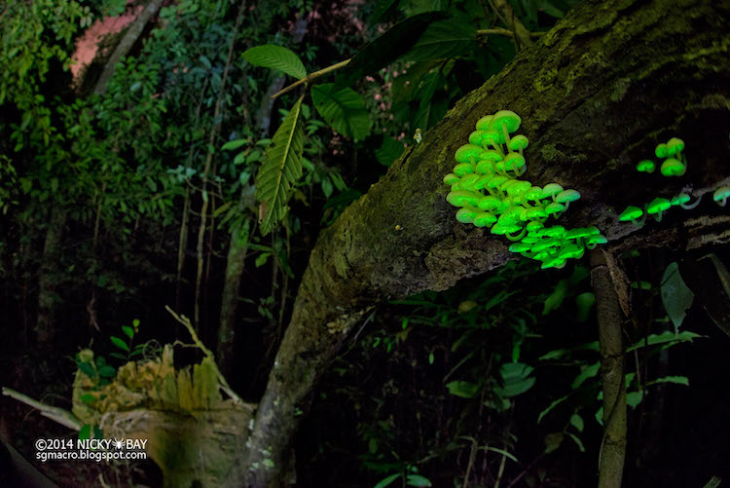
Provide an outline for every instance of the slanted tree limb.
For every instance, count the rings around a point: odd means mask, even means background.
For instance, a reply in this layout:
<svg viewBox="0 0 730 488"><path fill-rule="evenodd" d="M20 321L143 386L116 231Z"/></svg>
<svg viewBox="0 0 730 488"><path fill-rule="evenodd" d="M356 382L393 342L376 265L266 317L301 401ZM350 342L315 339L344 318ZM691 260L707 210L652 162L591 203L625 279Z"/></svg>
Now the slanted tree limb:
<svg viewBox="0 0 730 488"><path fill-rule="evenodd" d="M40 411L42 415L70 429L78 431L82 428L83 424L73 413L58 407L51 406L35 400L22 393L3 386L2 391L3 396L8 396L32 407Z"/></svg>
<svg viewBox="0 0 730 488"><path fill-rule="evenodd" d="M108 84L114 73L116 66L129 52L137 41L146 26L157 12L162 4L164 0L151 0L133 22L111 55L94 87L92 93L99 95L103 95L106 91Z"/></svg>
<svg viewBox="0 0 730 488"><path fill-rule="evenodd" d="M599 349L601 360L601 376L603 395L603 415L604 433L599 456L599 488L620 488L626 452L627 438L627 416L626 393L624 374L624 350L622 338L622 327L623 317L609 267L609 260L613 259L603 250L596 249L590 253L591 281L596 300L597 316L599 332Z"/></svg>
<svg viewBox="0 0 730 488"><path fill-rule="evenodd" d="M504 70L461 100L416 146L410 148L366 194L347 208L332 226L321 232L302 279L290 321L259 407L249 447L242 446L239 462L228 478L228 486L270 486L275 484L299 419L314 385L351 331L373 305L426 290L445 290L462 278L481 274L508 262L507 240L455 221L455 209L444 200L448 190L441 178L452 170L455 150L466 142L479 117L507 108L523 117L521 132L529 137L527 179L539 186L554 182L579 191L583 198L559 219L567 227L596 225L613 244L635 234L638 246L667 244L683 249L707 232L719 210L710 201L689 214L673 209L660 223L650 222L641 229L618 221L617 216L627 205L643 204L658 195L674 196L691 182L693 196L714 189L730 177L727 161L727 130L730 120L730 39L724 34L730 19L730 5L709 0L604 1L590 0L577 6L549 32L519 54ZM651 155L656 144L680 135L688 145L689 168L683 179L637 174L635 163ZM264 449L274 468L262 467ZM691 215L696 224L684 225Z"/></svg>

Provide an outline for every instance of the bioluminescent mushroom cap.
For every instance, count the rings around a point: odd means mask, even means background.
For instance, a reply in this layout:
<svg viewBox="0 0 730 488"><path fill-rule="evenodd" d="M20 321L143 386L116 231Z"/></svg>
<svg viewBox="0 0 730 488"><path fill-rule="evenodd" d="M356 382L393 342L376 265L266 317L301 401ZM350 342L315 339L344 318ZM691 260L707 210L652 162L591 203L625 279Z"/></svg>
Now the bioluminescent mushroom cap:
<svg viewBox="0 0 730 488"><path fill-rule="evenodd" d="M553 237L561 237L566 233L566 229L563 226L558 225L547 228L542 229L542 236Z"/></svg>
<svg viewBox="0 0 730 488"><path fill-rule="evenodd" d="M521 119L517 114L512 111L506 110L501 110L494 114L489 125L490 129L496 130L497 132L501 132L504 126L509 133L513 133L519 129L521 123Z"/></svg>
<svg viewBox="0 0 730 488"><path fill-rule="evenodd" d="M496 175L492 177L487 185L487 188L492 189L497 189L502 183L506 182L509 178L505 176L501 175Z"/></svg>
<svg viewBox="0 0 730 488"><path fill-rule="evenodd" d="M580 246L576 244L571 244L566 246L559 252L558 256L566 260L573 258L581 258L584 254L584 250L583 246Z"/></svg>
<svg viewBox="0 0 730 488"><path fill-rule="evenodd" d="M643 216L643 210L637 207L633 206L629 206L619 215L619 221L625 222L628 221L633 221L637 220Z"/></svg>
<svg viewBox="0 0 730 488"><path fill-rule="evenodd" d="M691 198L689 195L682 193L672 198L670 202L672 206L680 206L686 204Z"/></svg>
<svg viewBox="0 0 730 488"><path fill-rule="evenodd" d="M551 183L546 185L543 189L543 194L542 198L548 198L553 197L563 191L563 187L556 183Z"/></svg>
<svg viewBox="0 0 730 488"><path fill-rule="evenodd" d="M594 249L597 245L602 244L606 244L608 241L606 237L600 234L596 234L598 235L593 235L589 236L586 240L586 247L589 249Z"/></svg>
<svg viewBox="0 0 730 488"><path fill-rule="evenodd" d="M655 155L660 158L664 158L667 157L668 153L668 149L666 144L662 143L661 143L659 144L658 144L655 150Z"/></svg>
<svg viewBox="0 0 730 488"><path fill-rule="evenodd" d="M502 204L502 200L492 195L488 195L481 198L478 203L478 207L483 210L490 211L494 211L501 210Z"/></svg>
<svg viewBox="0 0 730 488"><path fill-rule="evenodd" d="M667 198L658 197L653 200L647 207L647 213L651 215L655 214L661 216L662 212L667 210L671 207L671 203Z"/></svg>
<svg viewBox="0 0 730 488"><path fill-rule="evenodd" d="M455 160L460 163L467 163L476 162L484 151L484 149L479 146L472 144L467 144L462 146L456 151L455 156Z"/></svg>
<svg viewBox="0 0 730 488"><path fill-rule="evenodd" d="M481 145L482 136L484 132L484 131L480 130L476 130L478 131L475 131L470 134L468 139L470 144L477 145Z"/></svg>
<svg viewBox="0 0 730 488"><path fill-rule="evenodd" d="M526 165L525 158L521 154L517 153L511 153L506 156L504 160L505 164L505 170L516 171L520 170Z"/></svg>
<svg viewBox="0 0 730 488"><path fill-rule="evenodd" d="M486 211L477 213L474 217L473 220L474 225L478 227L484 227L489 226L497 222L497 217L490 212Z"/></svg>
<svg viewBox="0 0 730 488"><path fill-rule="evenodd" d="M567 239L575 239L584 238L593 235L592 229L584 228L575 228L565 232L564 237Z"/></svg>
<svg viewBox="0 0 730 488"><path fill-rule="evenodd" d="M465 207L457 210L456 217L457 221L464 223L473 223L474 217L477 215L478 211L472 207Z"/></svg>
<svg viewBox="0 0 730 488"><path fill-rule="evenodd" d="M512 180L516 182L510 186L510 187L506 189L507 193L511 196L519 196L524 195L527 191L531 189L531 183L527 181Z"/></svg>
<svg viewBox="0 0 730 488"><path fill-rule="evenodd" d="M487 150L483 151L480 156L480 160L483 160L491 162L498 162L503 160L502 156L497 152L493 150Z"/></svg>
<svg viewBox="0 0 730 488"><path fill-rule="evenodd" d="M494 115L486 115L478 120L476 124L476 128L477 130L481 130L483 131L488 129L493 116Z"/></svg>
<svg viewBox="0 0 730 488"><path fill-rule="evenodd" d="M568 189L570 190L565 190L556 195L555 200L558 203L563 203L563 204L576 201L576 200L580 199L580 194L577 190Z"/></svg>
<svg viewBox="0 0 730 488"><path fill-rule="evenodd" d="M672 156L681 153L685 146L684 141L678 138L674 137L666 143L667 149L667 155Z"/></svg>
<svg viewBox="0 0 730 488"><path fill-rule="evenodd" d="M661 169L661 173L665 176L681 176L685 174L686 168L684 164L678 160L674 158L667 158L662 164Z"/></svg>
<svg viewBox="0 0 730 488"><path fill-rule="evenodd" d="M551 215L562 211L566 208L565 207L564 205L559 203L553 202L546 206L545 211L548 215Z"/></svg>
<svg viewBox="0 0 730 488"><path fill-rule="evenodd" d="M453 170L456 175L460 177L474 172L474 168L471 163L460 163L455 166Z"/></svg>
<svg viewBox="0 0 730 488"><path fill-rule="evenodd" d="M514 151L522 151L528 147L529 141L527 137L521 134L515 136L510 139L509 148Z"/></svg>
<svg viewBox="0 0 730 488"><path fill-rule="evenodd" d="M650 160L644 160L637 164L636 169L640 172L653 173L655 170L656 166L654 162Z"/></svg>
<svg viewBox="0 0 730 488"><path fill-rule="evenodd" d="M523 242L518 242L510 245L509 250L509 251L514 252L521 253L525 252L530 251L532 246L528 243L527 243Z"/></svg>
<svg viewBox="0 0 730 488"><path fill-rule="evenodd" d="M480 175L472 173L471 174L467 174L462 177L459 181L460 188L463 190L473 190L475 183L480 179Z"/></svg>
<svg viewBox="0 0 730 488"><path fill-rule="evenodd" d="M473 192L465 190L456 190L450 192L446 197L448 202L452 205L458 207L464 207L468 205L477 206L481 197L477 194Z"/></svg>
<svg viewBox="0 0 730 488"><path fill-rule="evenodd" d="M488 147L491 145L496 146L504 142L504 136L500 133L494 130L490 129L489 130L485 130L483 134L482 133L481 143L483 147Z"/></svg>
<svg viewBox="0 0 730 488"><path fill-rule="evenodd" d="M527 230L530 232L534 232L539 230L543 228L544 226L545 225L540 222L536 221L530 221L526 226Z"/></svg>
<svg viewBox="0 0 730 488"><path fill-rule="evenodd" d="M542 199L543 190L540 186L533 186L522 196L528 201L536 201Z"/></svg>
<svg viewBox="0 0 730 488"><path fill-rule="evenodd" d="M728 198L730 198L730 186L724 186L719 188L714 192L713 196L713 200L720 206L725 207L727 202Z"/></svg>
<svg viewBox="0 0 730 488"><path fill-rule="evenodd" d="M448 173L443 179L444 183L450 186L460 180L458 176L453 173Z"/></svg>
<svg viewBox="0 0 730 488"><path fill-rule="evenodd" d="M545 261L541 266L541 269L556 268L561 268L565 265L566 261L565 259L558 256Z"/></svg>
<svg viewBox="0 0 730 488"><path fill-rule="evenodd" d="M495 169L494 165L491 161L483 160L485 159L480 159L476 166L476 172L483 175L490 175L494 173Z"/></svg>
<svg viewBox="0 0 730 488"><path fill-rule="evenodd" d="M478 177L478 179L474 182L473 187L474 190L481 190L487 187L488 184L492 177L492 175L490 174L486 174Z"/></svg>

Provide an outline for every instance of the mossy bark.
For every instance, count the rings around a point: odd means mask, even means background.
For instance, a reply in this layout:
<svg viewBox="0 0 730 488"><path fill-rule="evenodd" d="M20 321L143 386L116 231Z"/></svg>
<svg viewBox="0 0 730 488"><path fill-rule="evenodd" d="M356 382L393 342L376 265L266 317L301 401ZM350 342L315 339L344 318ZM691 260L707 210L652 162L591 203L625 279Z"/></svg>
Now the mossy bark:
<svg viewBox="0 0 730 488"><path fill-rule="evenodd" d="M455 209L444 200L448 190L441 178L453 168L453 153L463 144L480 116L507 108L523 116L522 133L529 137L527 178L538 186L553 182L578 190L583 198L560 219L567 226L597 225L613 244L634 239L634 247L659 245L686 248L704 242L730 242L730 218L709 202L695 209L692 219L675 209L659 224L653 223L641 228L618 222L617 216L628 204L643 204L658 195L673 196L689 183L694 197L730 182L730 169L727 165L727 128L730 124L730 38L725 34L730 23L730 3L707 0L607 1L590 0L580 4L529 49L522 50L504 70L458 102L420 144L408 150L364 196L347 208L332 226L322 231L303 277L290 321L258 410L251 439L228 478L228 486L275 486L298 420L313 387L352 328L361 322L366 311L380 302L426 290L445 290L461 279L494 269L510 259L506 240L455 221ZM688 172L682 179L636 173L635 163L652 155L657 143L678 135L687 142Z"/></svg>

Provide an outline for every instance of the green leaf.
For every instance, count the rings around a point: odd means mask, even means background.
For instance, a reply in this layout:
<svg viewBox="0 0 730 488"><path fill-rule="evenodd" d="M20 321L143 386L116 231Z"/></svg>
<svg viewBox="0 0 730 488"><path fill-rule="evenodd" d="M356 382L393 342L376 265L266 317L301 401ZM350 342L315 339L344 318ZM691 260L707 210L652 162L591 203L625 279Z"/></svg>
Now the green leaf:
<svg viewBox="0 0 730 488"><path fill-rule="evenodd" d="M258 268L266 264L266 263L271 255L270 253L263 253L256 257L255 264L256 268Z"/></svg>
<svg viewBox="0 0 730 488"><path fill-rule="evenodd" d="M661 293L662 302L666 311L675 327L675 331L679 329L686 315L686 311L691 307L694 297L694 293L689 289L679 273L678 265L675 261L667 267L662 278Z"/></svg>
<svg viewBox="0 0 730 488"><path fill-rule="evenodd" d="M114 367L107 365L105 365L99 369L99 375L102 377L108 378L112 378L116 376L116 371Z"/></svg>
<svg viewBox="0 0 730 488"><path fill-rule="evenodd" d="M396 24L382 35L357 52L348 64L339 73L336 80L336 90L347 87L369 75L392 63L414 46L425 30L433 21L442 20L446 15L442 12L427 12L410 17Z"/></svg>
<svg viewBox="0 0 730 488"><path fill-rule="evenodd" d="M545 301L544 304L543 315L549 314L550 312L559 308L566 296L569 286L568 280L560 280L551 294Z"/></svg>
<svg viewBox="0 0 730 488"><path fill-rule="evenodd" d="M486 450L495 452L515 462L519 462L517 458L515 456L508 452L502 449L490 446L486 446Z"/></svg>
<svg viewBox="0 0 730 488"><path fill-rule="evenodd" d="M581 441L575 434L571 433L567 433L567 434L577 445L580 451L581 452L585 452L585 448L582 443Z"/></svg>
<svg viewBox="0 0 730 488"><path fill-rule="evenodd" d="M577 319L579 322L583 322L587 321L591 314L592 308L595 303L595 295L591 292L586 292L576 297L576 303L578 310Z"/></svg>
<svg viewBox="0 0 730 488"><path fill-rule="evenodd" d="M80 399L83 403L88 404L89 404L96 401L97 399L96 395L88 394L89 393L81 395Z"/></svg>
<svg viewBox="0 0 730 488"><path fill-rule="evenodd" d="M478 393L480 388L477 384L465 381L453 381L445 385L449 390L450 394L464 398L474 398Z"/></svg>
<svg viewBox="0 0 730 488"><path fill-rule="evenodd" d="M582 417L577 414L573 414L570 419L570 423L580 432L582 432L584 428L584 422L582 418Z"/></svg>
<svg viewBox="0 0 730 488"><path fill-rule="evenodd" d="M411 61L421 61L431 59L441 59L461 56L468 54L468 50L475 44L477 31L475 24L454 19L452 19L431 23L411 50L402 57Z"/></svg>
<svg viewBox="0 0 730 488"><path fill-rule="evenodd" d="M389 167L399 158L404 151L404 145L389 136L383 138L383 142L380 148L375 150L375 155L378 162L384 166Z"/></svg>
<svg viewBox="0 0 730 488"><path fill-rule="evenodd" d="M239 148L247 143L248 141L244 139L240 139L236 140L233 140L228 142L221 147L222 150L234 150Z"/></svg>
<svg viewBox="0 0 730 488"><path fill-rule="evenodd" d="M111 352L110 355L112 357L123 360L127 360L127 356L124 355L117 352Z"/></svg>
<svg viewBox="0 0 730 488"><path fill-rule="evenodd" d="M685 376L665 376L667 377L658 378L654 380L647 383L647 387L649 385L660 383L671 383L678 384L686 386L689 386L689 379Z"/></svg>
<svg viewBox="0 0 730 488"><path fill-rule="evenodd" d="M89 424L85 424L87 425L82 426L80 430L79 431L78 437L81 441L82 440L90 439L92 426Z"/></svg>
<svg viewBox="0 0 730 488"><path fill-rule="evenodd" d="M584 368L574 380L570 387L574 390L578 388L588 379L596 376L600 369L600 362L596 362Z"/></svg>
<svg viewBox="0 0 730 488"><path fill-rule="evenodd" d="M539 424L542 419L546 415L553 409L558 405L563 402L569 398L570 394L568 394L554 401L545 409L539 414L537 421Z"/></svg>
<svg viewBox="0 0 730 488"><path fill-rule="evenodd" d="M564 436L562 432L557 432L546 435L544 439L545 445L545 452L546 454L554 451L558 449L564 440Z"/></svg>
<svg viewBox="0 0 730 488"><path fill-rule="evenodd" d="M643 397L643 392L639 391L640 392L631 392L626 395L626 403L633 408L635 408L642 401Z"/></svg>
<svg viewBox="0 0 730 488"><path fill-rule="evenodd" d="M315 107L324 120L328 124L336 131L355 140L361 140L369 135L372 123L361 96L350 88L345 88L335 92L333 83L316 85L311 88L312 97Z"/></svg>
<svg viewBox="0 0 730 488"><path fill-rule="evenodd" d="M493 389L500 397L509 398L522 394L529 390L535 383L535 377L528 377L532 373L533 368L525 364L512 362L503 364L500 371L505 386Z"/></svg>
<svg viewBox="0 0 730 488"><path fill-rule="evenodd" d="M293 186L302 175L303 131L300 118L303 95L294 105L276 132L272 140L272 144L266 149L266 159L258 172L257 179L256 198L261 204L259 215L261 220L261 231L263 235L267 235L286 214L288 209L287 204L290 198Z"/></svg>
<svg viewBox="0 0 730 488"><path fill-rule="evenodd" d="M122 330L125 335L127 335L131 340L134 336L134 330L132 327L126 326L122 326Z"/></svg>
<svg viewBox="0 0 730 488"><path fill-rule="evenodd" d="M399 478L400 478L400 474L394 474L385 478L376 484L374 488L384 488L392 483Z"/></svg>
<svg viewBox="0 0 730 488"><path fill-rule="evenodd" d="M396 0L378 0L373 10L372 16L370 20L370 24L373 25L377 23L383 15L390 11L394 4L397 3Z"/></svg>
<svg viewBox="0 0 730 488"><path fill-rule="evenodd" d="M122 339L115 336L111 336L111 340L114 345L123 350L127 352L131 351L130 350L130 349L126 342L122 340Z"/></svg>
<svg viewBox="0 0 730 488"><path fill-rule="evenodd" d="M647 337L646 340L640 340L625 350L627 353L647 345L653 345L671 343L676 343L692 341L694 339L704 337L700 335L689 331L684 331L677 334L672 331L666 331L660 334L652 334Z"/></svg>
<svg viewBox="0 0 730 488"><path fill-rule="evenodd" d="M279 70L297 79L302 79L307 75L305 67L299 57L289 49L279 46L269 44L248 49L243 54L243 58L253 65Z"/></svg>
<svg viewBox="0 0 730 488"><path fill-rule="evenodd" d="M431 487L432 485L431 481L424 477L420 475L415 474L407 475L407 485L417 487Z"/></svg>
<svg viewBox="0 0 730 488"><path fill-rule="evenodd" d="M79 370L83 373L90 378L95 378L96 374L94 367L88 362L78 362L77 365Z"/></svg>

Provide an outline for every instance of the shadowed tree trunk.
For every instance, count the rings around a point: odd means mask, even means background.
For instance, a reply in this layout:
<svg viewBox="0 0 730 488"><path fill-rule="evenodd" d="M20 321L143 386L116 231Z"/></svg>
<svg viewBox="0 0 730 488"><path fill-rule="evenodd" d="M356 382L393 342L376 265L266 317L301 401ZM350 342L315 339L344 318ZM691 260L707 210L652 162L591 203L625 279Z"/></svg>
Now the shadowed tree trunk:
<svg viewBox="0 0 730 488"><path fill-rule="evenodd" d="M37 343L43 346L50 346L56 335L54 319L58 297L56 293L58 274L58 264L60 256L64 229L67 217L66 210L59 204L53 204L49 212L49 217L41 260L39 279L38 312L35 330L35 335Z"/></svg>
<svg viewBox="0 0 730 488"><path fill-rule="evenodd" d="M300 415L298 409L306 409L307 398L352 328L378 303L425 290L445 290L462 278L481 274L504 264L509 258L507 240L455 221L455 209L444 200L448 189L441 178L452 169L455 150L465 142L479 117L507 108L523 116L522 132L532 141L526 152L528 172L523 178L541 186L553 182L580 191L582 198L559 220L567 227L596 225L609 240L612 248L658 246L692 249L707 243L730 242L730 217L712 204L711 197L690 214L675 208L659 223L651 221L641 228L618 222L617 216L628 204L641 205L657 196L674 196L690 183L693 198L730 182L726 128L730 125L730 41L725 33L730 19L730 3L707 0L591 1L580 4L529 49L523 49L505 69L460 101L424 139L392 165L387 174L320 235L302 279L291 318L258 410L251 437L227 481L227 486L277 486ZM688 171L682 179L640 174L633 169L637 162L651 156L657 143L679 135L687 143ZM617 286L618 301L625 308L629 299L623 287Z"/></svg>

